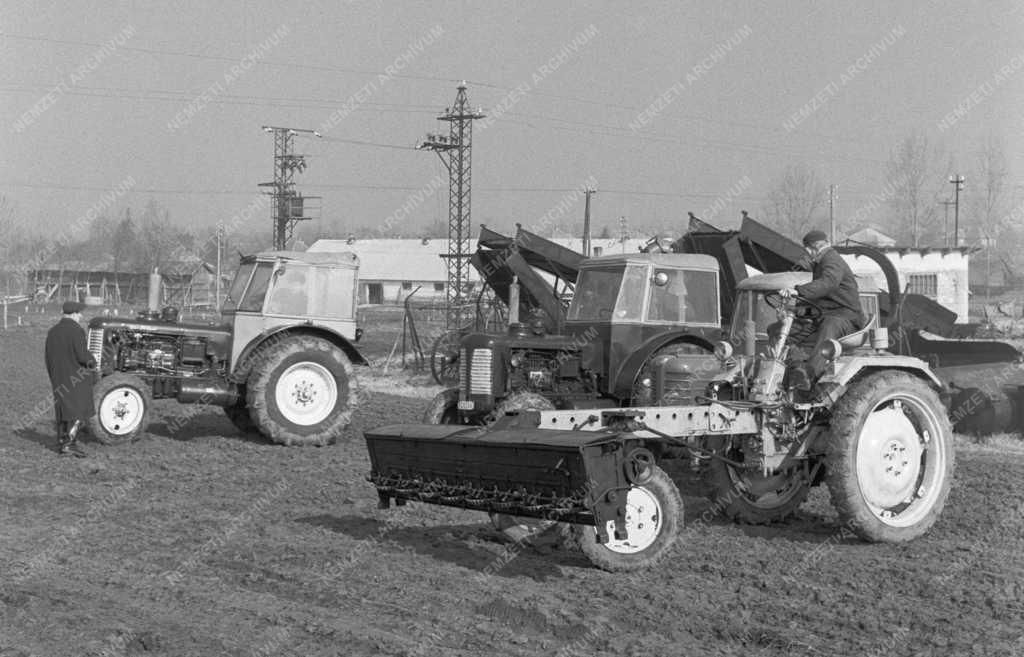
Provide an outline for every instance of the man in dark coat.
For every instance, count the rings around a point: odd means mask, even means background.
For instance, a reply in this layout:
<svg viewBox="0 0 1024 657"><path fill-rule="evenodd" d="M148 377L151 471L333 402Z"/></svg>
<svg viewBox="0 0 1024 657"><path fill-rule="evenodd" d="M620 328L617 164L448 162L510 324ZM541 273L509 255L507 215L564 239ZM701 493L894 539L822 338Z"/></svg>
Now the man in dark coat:
<svg viewBox="0 0 1024 657"><path fill-rule="evenodd" d="M63 317L47 334L45 346L45 360L54 396L54 404L58 435L58 452L62 455L85 456L77 441L78 434L88 420L95 415L93 400L93 386L96 361L87 349L86 333L80 324L84 304L68 301L63 304Z"/></svg>
<svg viewBox="0 0 1024 657"><path fill-rule="evenodd" d="M831 246L824 232L812 229L802 240L812 272L812 281L781 293L786 297L797 295L812 302L821 309L822 314L817 323L816 332L807 337L807 342L813 341L814 347L806 365L806 375L810 380L800 386L806 388L824 372L827 362L821 351L827 341L848 335L862 328L865 319L861 311L858 286L855 277L846 262Z"/></svg>

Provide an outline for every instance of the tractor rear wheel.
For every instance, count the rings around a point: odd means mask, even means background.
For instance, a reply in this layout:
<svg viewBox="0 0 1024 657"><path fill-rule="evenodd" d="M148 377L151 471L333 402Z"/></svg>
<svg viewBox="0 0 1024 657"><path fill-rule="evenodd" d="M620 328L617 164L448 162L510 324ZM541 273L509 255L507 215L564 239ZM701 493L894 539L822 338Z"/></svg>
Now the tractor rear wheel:
<svg viewBox="0 0 1024 657"><path fill-rule="evenodd" d="M751 524L766 524L783 520L794 513L807 497L811 485L804 475L801 467L788 472L765 476L758 470L751 470L738 467L714 457L708 465L708 480L712 489L711 498L713 511L725 513L731 519ZM739 462L743 457L741 450L731 450L725 455Z"/></svg>
<svg viewBox="0 0 1024 657"><path fill-rule="evenodd" d="M585 525L576 526L577 539L582 552L598 567L613 572L631 571L652 566L668 552L676 540L682 523L683 503L677 486L659 466L650 465L649 473L640 483L633 485L627 493L625 525L629 536L623 540L612 538L606 543L598 543L596 527Z"/></svg>
<svg viewBox="0 0 1024 657"><path fill-rule="evenodd" d="M152 406L152 392L150 386L138 376L124 373L115 373L100 380L93 389L93 396L96 413L90 420L91 433L103 444L110 445L129 443L139 439L148 427L150 410Z"/></svg>
<svg viewBox="0 0 1024 657"><path fill-rule="evenodd" d="M852 384L835 406L826 448L827 483L840 520L863 539L874 542L907 542L922 535L937 521L948 496L954 471L954 451L951 428L944 407L935 391L924 381L906 372L887 371L870 374Z"/></svg>
<svg viewBox="0 0 1024 657"><path fill-rule="evenodd" d="M263 434L279 444L324 446L333 443L349 423L353 411L352 364L341 349L324 339L306 335L295 335L276 342L261 353L247 383L247 403L255 423Z"/></svg>
<svg viewBox="0 0 1024 657"><path fill-rule="evenodd" d="M248 407L246 403L246 397L244 389L240 391L240 397L234 404L224 407L225 414L235 427L243 434L250 434L259 432L257 425L253 421Z"/></svg>

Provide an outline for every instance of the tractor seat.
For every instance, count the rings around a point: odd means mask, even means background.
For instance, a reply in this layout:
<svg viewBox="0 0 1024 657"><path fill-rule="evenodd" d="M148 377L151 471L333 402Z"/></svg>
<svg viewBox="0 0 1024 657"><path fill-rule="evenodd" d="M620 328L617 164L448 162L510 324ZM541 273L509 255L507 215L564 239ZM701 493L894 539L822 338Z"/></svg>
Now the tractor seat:
<svg viewBox="0 0 1024 657"><path fill-rule="evenodd" d="M839 338L838 341L844 350L853 350L862 346L867 340L869 330L872 328L875 318L874 314L868 316L863 328L855 332Z"/></svg>

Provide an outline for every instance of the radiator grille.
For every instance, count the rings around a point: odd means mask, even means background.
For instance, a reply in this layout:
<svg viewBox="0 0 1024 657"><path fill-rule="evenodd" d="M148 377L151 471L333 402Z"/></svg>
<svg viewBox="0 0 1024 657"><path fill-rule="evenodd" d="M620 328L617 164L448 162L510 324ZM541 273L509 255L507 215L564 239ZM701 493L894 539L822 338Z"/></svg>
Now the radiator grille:
<svg viewBox="0 0 1024 657"><path fill-rule="evenodd" d="M488 348L479 348L473 350L471 360L469 366L469 382L468 389L470 394L485 395L490 395L492 390L492 350Z"/></svg>
<svg viewBox="0 0 1024 657"><path fill-rule="evenodd" d="M103 349L103 329L90 329L88 332L88 349L97 363L98 368L101 364Z"/></svg>
<svg viewBox="0 0 1024 657"><path fill-rule="evenodd" d="M459 386L461 390L468 390L468 367L469 367L467 351L464 348L459 350L459 365L458 369L459 377Z"/></svg>

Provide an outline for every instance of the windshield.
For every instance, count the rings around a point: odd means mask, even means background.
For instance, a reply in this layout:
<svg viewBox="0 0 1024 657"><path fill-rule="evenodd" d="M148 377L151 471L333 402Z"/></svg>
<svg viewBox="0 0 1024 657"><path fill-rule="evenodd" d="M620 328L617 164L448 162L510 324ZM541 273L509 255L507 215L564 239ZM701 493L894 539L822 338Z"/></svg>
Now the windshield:
<svg viewBox="0 0 1024 657"><path fill-rule="evenodd" d="M642 265L631 267L612 269L588 269L581 271L574 293L568 316L569 320L603 320L638 321L642 318L643 293L646 282L646 267Z"/></svg>
<svg viewBox="0 0 1024 657"><path fill-rule="evenodd" d="M735 315L730 330L730 336L736 344L742 344L742 339L745 321L752 319L755 323L755 334L757 340L767 340L767 327L778 320L778 313L764 299L764 295L752 290L741 291L738 300Z"/></svg>
<svg viewBox="0 0 1024 657"><path fill-rule="evenodd" d="M223 304L222 311L232 311L237 308L238 302L255 266L254 262L240 266L231 285Z"/></svg>
<svg viewBox="0 0 1024 657"><path fill-rule="evenodd" d="M258 312L262 311L264 299L268 290L270 279L274 264L270 262L261 262L256 264L256 270L244 297L238 305L238 310L248 312Z"/></svg>
<svg viewBox="0 0 1024 657"><path fill-rule="evenodd" d="M651 285L648 318L651 322L698 323L718 324L717 302L718 298L717 283L717 273L712 272L677 270L658 270L655 275L664 274L667 281L664 285Z"/></svg>

